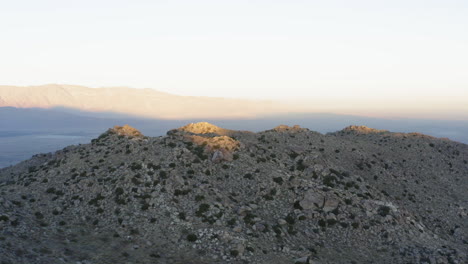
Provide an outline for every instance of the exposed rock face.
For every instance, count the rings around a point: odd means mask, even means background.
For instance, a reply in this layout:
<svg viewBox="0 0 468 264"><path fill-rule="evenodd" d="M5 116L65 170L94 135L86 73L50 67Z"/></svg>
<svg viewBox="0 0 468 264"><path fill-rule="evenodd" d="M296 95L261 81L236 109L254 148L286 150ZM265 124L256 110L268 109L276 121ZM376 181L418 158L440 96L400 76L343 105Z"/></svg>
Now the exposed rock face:
<svg viewBox="0 0 468 264"><path fill-rule="evenodd" d="M206 122L200 122L198 123L192 123L183 127L167 132L173 137L178 137L186 141L190 141L196 145L202 155L210 155L213 162L232 161L233 157L233 152L239 149L241 145L240 142L226 135L232 135L241 133L243 132L229 130L221 128Z"/></svg>
<svg viewBox="0 0 468 264"><path fill-rule="evenodd" d="M226 129L224 129L214 125L207 122L200 122L196 123L192 123L178 129L176 130L188 132L196 134L208 134L227 135L231 133L229 132L234 132Z"/></svg>
<svg viewBox="0 0 468 264"><path fill-rule="evenodd" d="M140 138L144 137L142 133L136 129L128 125L123 125L125 126L114 126L114 128L110 129L109 128L109 133L114 133L120 136L123 136Z"/></svg>
<svg viewBox="0 0 468 264"><path fill-rule="evenodd" d="M351 125L342 130L344 132L353 132L363 134L376 133L380 133L389 132L386 130L379 130L367 127L368 126L361 126Z"/></svg>
<svg viewBox="0 0 468 264"><path fill-rule="evenodd" d="M300 206L304 209L308 210L316 208L322 208L324 204L325 200L325 198L323 194L319 193L315 190L310 189L306 192L303 199L300 202Z"/></svg>
<svg viewBox="0 0 468 264"><path fill-rule="evenodd" d="M347 129L325 135L297 127L282 126L259 133L233 131L202 123L173 130L164 137L148 138L129 126L115 127L86 145L71 146L52 154L41 154L15 166L0 170L0 261L6 263L275 263L467 263L468 241L468 145L415 134L393 133L359 127L350 129L367 133L347 133Z"/></svg>

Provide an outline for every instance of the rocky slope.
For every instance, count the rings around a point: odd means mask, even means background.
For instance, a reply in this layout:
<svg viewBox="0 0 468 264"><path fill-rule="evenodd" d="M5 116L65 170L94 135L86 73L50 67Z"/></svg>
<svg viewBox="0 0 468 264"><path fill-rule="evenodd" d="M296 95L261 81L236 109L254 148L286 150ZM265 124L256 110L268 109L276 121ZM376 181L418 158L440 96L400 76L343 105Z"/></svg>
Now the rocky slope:
<svg viewBox="0 0 468 264"><path fill-rule="evenodd" d="M89 144L69 147L52 154L41 154L15 166L0 170L0 263L307 263L467 263L468 241L468 145L415 133L404 134L353 126L325 135L298 127L281 126L259 133L223 129L207 123L198 123L169 131L166 137L149 138L129 126L112 128Z"/></svg>

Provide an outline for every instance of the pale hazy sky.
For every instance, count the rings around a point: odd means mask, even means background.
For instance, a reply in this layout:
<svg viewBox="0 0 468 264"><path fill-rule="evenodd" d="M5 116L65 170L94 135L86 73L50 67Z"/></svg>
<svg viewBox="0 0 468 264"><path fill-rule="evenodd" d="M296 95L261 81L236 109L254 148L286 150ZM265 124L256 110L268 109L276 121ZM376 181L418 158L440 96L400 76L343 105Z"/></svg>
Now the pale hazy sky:
<svg viewBox="0 0 468 264"><path fill-rule="evenodd" d="M343 1L310 1L283 0L188 1L48 0L12 1L0 0L0 85L34 85L50 83L76 84L95 87L106 86L127 86L139 88L152 88L177 94L237 97L315 100L328 101L353 100L357 103L378 104L386 100L396 103L404 101L409 105L424 102L426 108L435 102L448 106L457 105L459 111L468 111L468 1L443 0Z"/></svg>

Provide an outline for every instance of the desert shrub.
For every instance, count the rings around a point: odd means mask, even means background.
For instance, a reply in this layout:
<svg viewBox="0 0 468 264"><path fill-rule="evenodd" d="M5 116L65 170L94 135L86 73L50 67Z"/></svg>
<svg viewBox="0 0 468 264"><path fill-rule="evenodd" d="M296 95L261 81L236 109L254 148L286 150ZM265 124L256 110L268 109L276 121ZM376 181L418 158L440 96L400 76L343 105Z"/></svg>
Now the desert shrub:
<svg viewBox="0 0 468 264"><path fill-rule="evenodd" d="M47 193L55 193L55 191L56 191L54 187L51 187L47 189L46 192Z"/></svg>
<svg viewBox="0 0 468 264"><path fill-rule="evenodd" d="M291 225L295 224L295 219L293 215L292 214L288 214L286 218L285 219L286 222Z"/></svg>
<svg viewBox="0 0 468 264"><path fill-rule="evenodd" d="M275 194L276 196L277 192L276 188L274 188L270 190L270 195L274 196Z"/></svg>
<svg viewBox="0 0 468 264"><path fill-rule="evenodd" d="M12 203L18 207L22 207L22 203L19 201L11 201Z"/></svg>
<svg viewBox="0 0 468 264"><path fill-rule="evenodd" d="M391 209L390 207L386 206L380 206L377 211L379 215L382 215L380 216L384 217L390 213Z"/></svg>
<svg viewBox="0 0 468 264"><path fill-rule="evenodd" d="M297 161L296 165L296 169L300 171L304 171L306 168L307 167L303 164L303 160L301 159Z"/></svg>
<svg viewBox="0 0 468 264"><path fill-rule="evenodd" d="M40 212L35 212L35 214L33 215L35 215L37 219L43 219L44 217L44 215Z"/></svg>
<svg viewBox="0 0 468 264"><path fill-rule="evenodd" d="M294 206L293 204L294 209L304 210L303 209L301 205L300 206L300 201L295 201Z"/></svg>
<svg viewBox="0 0 468 264"><path fill-rule="evenodd" d="M248 212L244 217L243 219L246 224L249 224L252 225L256 223L252 220L257 217L257 216L249 212Z"/></svg>
<svg viewBox="0 0 468 264"><path fill-rule="evenodd" d="M323 184L329 187L334 187L335 185L336 180L337 180L335 176L331 175L330 175L323 177Z"/></svg>
<svg viewBox="0 0 468 264"><path fill-rule="evenodd" d="M281 227L278 225L276 225L272 227L273 231L277 234L277 236L281 235L282 231L281 232Z"/></svg>
<svg viewBox="0 0 468 264"><path fill-rule="evenodd" d="M133 171L142 169L142 165L138 163L134 162L133 164L132 162L131 168Z"/></svg>
<svg viewBox="0 0 468 264"><path fill-rule="evenodd" d="M121 195L125 192L124 191L122 187L117 187L115 190L115 195L118 195L116 196Z"/></svg>
<svg viewBox="0 0 468 264"><path fill-rule="evenodd" d="M289 154L289 157L292 159L294 159L298 156L300 155L294 152L293 152Z"/></svg>
<svg viewBox="0 0 468 264"><path fill-rule="evenodd" d="M141 180L140 182L136 176L131 179L132 183L136 185L140 185L141 184Z"/></svg>
<svg viewBox="0 0 468 264"><path fill-rule="evenodd" d="M349 224L345 222L340 222L341 227L345 228L349 227Z"/></svg>
<svg viewBox="0 0 468 264"><path fill-rule="evenodd" d="M337 222L337 220L333 219L327 219L327 224L328 226L332 226L336 224Z"/></svg>
<svg viewBox="0 0 468 264"><path fill-rule="evenodd" d="M198 210L196 212L196 216L201 217L204 213L208 211L210 207L210 205L203 203L205 204L200 204Z"/></svg>
<svg viewBox="0 0 468 264"><path fill-rule="evenodd" d="M273 181L278 184L281 185L283 184L283 180L282 177L277 177L273 178Z"/></svg>
<svg viewBox="0 0 468 264"><path fill-rule="evenodd" d="M187 236L187 240L190 242L194 242L198 239L196 235L194 234L188 234Z"/></svg>
<svg viewBox="0 0 468 264"><path fill-rule="evenodd" d="M16 219L12 221L11 222L10 224L14 227L18 226L19 225L19 221L20 220Z"/></svg>
<svg viewBox="0 0 468 264"><path fill-rule="evenodd" d="M293 225L289 225L287 231L290 235L295 235L297 234L297 230L296 232Z"/></svg>
<svg viewBox="0 0 468 264"><path fill-rule="evenodd" d="M116 197L115 200L116 203L120 205L126 205L127 203L125 199L124 198Z"/></svg>
<svg viewBox="0 0 468 264"><path fill-rule="evenodd" d="M227 225L232 227L233 226L236 224L236 219L235 218L231 218L231 219L227 221Z"/></svg>
<svg viewBox="0 0 468 264"><path fill-rule="evenodd" d="M186 214L184 212L180 212L178 215L178 218L182 220L186 220Z"/></svg>
<svg viewBox="0 0 468 264"><path fill-rule="evenodd" d="M206 160L208 157L208 156L204 154L205 149L203 145L202 146L198 146L193 149L193 153L198 156L198 158L202 160Z"/></svg>
<svg viewBox="0 0 468 264"><path fill-rule="evenodd" d="M98 203L99 201L104 199L105 197L100 194L98 194L95 198L91 199L88 203L90 205L98 206Z"/></svg>
<svg viewBox="0 0 468 264"><path fill-rule="evenodd" d="M144 202L141 208L141 209L145 211L148 210L150 205L149 204L145 202L145 204Z"/></svg>
<svg viewBox="0 0 468 264"><path fill-rule="evenodd" d="M186 194L190 193L191 190L189 189L181 190L178 189L174 190L174 194L175 196L188 195Z"/></svg>
<svg viewBox="0 0 468 264"><path fill-rule="evenodd" d="M321 227L326 227L327 223L324 219L320 219L318 222L318 225Z"/></svg>

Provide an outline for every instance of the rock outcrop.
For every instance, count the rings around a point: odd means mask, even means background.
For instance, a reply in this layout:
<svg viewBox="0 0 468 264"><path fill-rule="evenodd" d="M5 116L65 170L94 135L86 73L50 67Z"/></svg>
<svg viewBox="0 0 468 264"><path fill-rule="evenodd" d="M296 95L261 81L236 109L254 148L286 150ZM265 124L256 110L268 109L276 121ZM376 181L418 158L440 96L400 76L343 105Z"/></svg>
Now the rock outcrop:
<svg viewBox="0 0 468 264"><path fill-rule="evenodd" d="M224 129L214 125L207 122L199 122L197 123L192 123L177 129L178 131L182 131L191 133L196 134L214 134L222 136L225 136L231 134L236 131Z"/></svg>
<svg viewBox="0 0 468 264"><path fill-rule="evenodd" d="M115 126L111 129L109 129L108 133L114 133L120 136L124 136L134 138L142 138L144 137L142 133L136 129L128 125L123 125L125 126Z"/></svg>
<svg viewBox="0 0 468 264"><path fill-rule="evenodd" d="M366 126L360 126L352 125L343 129L342 132L352 132L362 134L378 133L382 133L389 132L388 130L381 130L370 128Z"/></svg>

